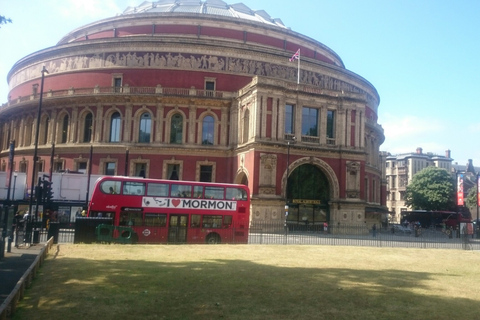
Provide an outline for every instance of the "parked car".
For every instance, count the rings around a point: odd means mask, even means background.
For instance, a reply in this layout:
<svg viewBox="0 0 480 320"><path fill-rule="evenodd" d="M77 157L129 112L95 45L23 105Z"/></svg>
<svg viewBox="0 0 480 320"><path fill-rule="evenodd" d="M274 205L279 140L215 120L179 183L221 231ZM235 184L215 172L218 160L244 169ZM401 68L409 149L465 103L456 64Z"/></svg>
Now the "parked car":
<svg viewBox="0 0 480 320"><path fill-rule="evenodd" d="M395 224L391 225L391 231L392 233L405 234L411 234L412 232L412 230L411 229L400 224Z"/></svg>

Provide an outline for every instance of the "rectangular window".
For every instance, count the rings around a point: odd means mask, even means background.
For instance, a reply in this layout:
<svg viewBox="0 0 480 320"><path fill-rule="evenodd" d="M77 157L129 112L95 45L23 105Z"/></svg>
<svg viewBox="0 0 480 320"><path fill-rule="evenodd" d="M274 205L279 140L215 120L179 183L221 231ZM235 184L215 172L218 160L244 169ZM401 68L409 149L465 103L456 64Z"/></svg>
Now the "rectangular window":
<svg viewBox="0 0 480 320"><path fill-rule="evenodd" d="M132 195L144 195L145 193L145 183L126 181L123 186L123 194Z"/></svg>
<svg viewBox="0 0 480 320"><path fill-rule="evenodd" d="M203 216L203 227L206 228L220 228L222 225L222 216L220 215L207 215Z"/></svg>
<svg viewBox="0 0 480 320"><path fill-rule="evenodd" d="M147 213L145 214L145 218L144 225L147 226L160 227L164 227L166 226L167 216L164 214Z"/></svg>
<svg viewBox="0 0 480 320"><path fill-rule="evenodd" d="M207 80L206 82L205 80L205 88L206 94L204 95L212 97L214 96L215 87L215 83L216 82Z"/></svg>
<svg viewBox="0 0 480 320"><path fill-rule="evenodd" d="M203 186L194 186L193 189L193 197L198 199L203 198Z"/></svg>
<svg viewBox="0 0 480 320"><path fill-rule="evenodd" d="M135 166L135 176L140 177L146 178L146 164L144 163L136 163Z"/></svg>
<svg viewBox="0 0 480 320"><path fill-rule="evenodd" d="M108 162L106 163L105 164L105 175L115 175L116 167L116 166L115 162Z"/></svg>
<svg viewBox="0 0 480 320"><path fill-rule="evenodd" d="M168 184L156 183L148 183L147 188L147 196L152 196L167 197L168 195L168 190L169 186Z"/></svg>
<svg viewBox="0 0 480 320"><path fill-rule="evenodd" d="M171 187L171 197L178 197L187 198L191 198L192 194L192 187L188 185L182 185L172 184Z"/></svg>
<svg viewBox="0 0 480 320"><path fill-rule="evenodd" d="M205 187L205 198L208 199L224 199L224 188L222 187Z"/></svg>
<svg viewBox="0 0 480 320"><path fill-rule="evenodd" d="M334 139L335 137L335 112L331 110L328 110L327 113L327 138Z"/></svg>
<svg viewBox="0 0 480 320"><path fill-rule="evenodd" d="M294 111L295 107L293 105L287 104L285 107L285 133L288 134L294 134Z"/></svg>
<svg viewBox="0 0 480 320"><path fill-rule="evenodd" d="M213 166L211 165L201 165L200 168L200 181L203 182L212 182L212 178Z"/></svg>
<svg viewBox="0 0 480 320"><path fill-rule="evenodd" d="M201 226L201 216L199 215L191 215L190 227L191 226L193 228L200 228Z"/></svg>
<svg viewBox="0 0 480 320"><path fill-rule="evenodd" d="M247 194L245 190L240 188L228 188L227 186L226 191L226 199L229 200L247 200Z"/></svg>
<svg viewBox="0 0 480 320"><path fill-rule="evenodd" d="M87 167L87 162L78 162L77 167L78 165L77 171L82 173L86 173Z"/></svg>
<svg viewBox="0 0 480 320"><path fill-rule="evenodd" d="M170 180L179 180L179 165L175 164L168 164L167 169L167 179Z"/></svg>
<svg viewBox="0 0 480 320"><path fill-rule="evenodd" d="M303 107L302 112L302 135L308 136L312 136L317 137L318 135L318 109L306 107Z"/></svg>
<svg viewBox="0 0 480 320"><path fill-rule="evenodd" d="M58 161L54 162L54 172L62 172L63 170L63 161Z"/></svg>
<svg viewBox="0 0 480 320"><path fill-rule="evenodd" d="M114 87L114 91L117 92L121 92L122 82L122 78L120 77L115 77L113 80Z"/></svg>

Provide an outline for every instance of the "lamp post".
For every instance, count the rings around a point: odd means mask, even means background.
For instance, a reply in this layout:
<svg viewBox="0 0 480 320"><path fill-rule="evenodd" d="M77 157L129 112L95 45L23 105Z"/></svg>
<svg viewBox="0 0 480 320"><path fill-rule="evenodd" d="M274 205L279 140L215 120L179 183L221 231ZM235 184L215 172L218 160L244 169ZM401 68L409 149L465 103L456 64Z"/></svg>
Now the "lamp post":
<svg viewBox="0 0 480 320"><path fill-rule="evenodd" d="M35 183L36 179L35 178L37 159L38 148L39 130L40 123L41 113L43 98L43 93L45 73L49 73L43 65L41 80L39 102L37 114L36 127L35 141L34 146L34 153L33 158L32 173L31 184L29 204L29 215L28 219L27 224L32 220L32 216L33 198ZM27 231L27 238L30 242L31 238ZM35 222L39 218L35 215Z"/></svg>
<svg viewBox="0 0 480 320"><path fill-rule="evenodd" d="M13 184L12 197L12 201L15 201L15 196L16 180L18 175L17 172L14 172L13 174L14 180Z"/></svg>
<svg viewBox="0 0 480 320"><path fill-rule="evenodd" d="M294 135L291 139L287 141L287 164L286 173L285 194L285 217L284 224L285 234L287 234L287 229L288 231L287 224L287 219L289 212L288 188L289 171L290 159L290 146L296 142L296 139Z"/></svg>

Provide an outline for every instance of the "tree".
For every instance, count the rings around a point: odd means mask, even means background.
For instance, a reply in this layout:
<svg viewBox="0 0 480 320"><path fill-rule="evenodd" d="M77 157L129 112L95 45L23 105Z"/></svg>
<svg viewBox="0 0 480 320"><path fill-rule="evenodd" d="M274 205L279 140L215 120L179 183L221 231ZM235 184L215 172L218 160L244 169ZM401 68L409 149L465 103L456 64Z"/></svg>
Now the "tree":
<svg viewBox="0 0 480 320"><path fill-rule="evenodd" d="M444 169L431 166L426 168L414 175L412 181L406 188L405 201L406 205L415 210L455 210L455 187L454 180L450 174Z"/></svg>
<svg viewBox="0 0 480 320"><path fill-rule="evenodd" d="M466 205L471 211L477 207L477 186L471 187L465 201L466 203Z"/></svg>
<svg viewBox="0 0 480 320"><path fill-rule="evenodd" d="M0 27L1 29L1 25L9 23L12 23L12 20L10 18L6 18L5 16L0 15Z"/></svg>

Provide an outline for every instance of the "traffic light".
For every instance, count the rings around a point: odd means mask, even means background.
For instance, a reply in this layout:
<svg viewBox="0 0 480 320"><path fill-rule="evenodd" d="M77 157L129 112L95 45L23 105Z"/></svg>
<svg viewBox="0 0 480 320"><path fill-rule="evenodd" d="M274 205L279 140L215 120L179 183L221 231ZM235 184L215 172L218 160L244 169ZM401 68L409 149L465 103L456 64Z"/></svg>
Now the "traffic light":
<svg viewBox="0 0 480 320"><path fill-rule="evenodd" d="M36 198L38 202L41 199L43 199L43 190L42 186L38 185L36 185L34 190L35 200Z"/></svg>
<svg viewBox="0 0 480 320"><path fill-rule="evenodd" d="M52 182L49 181L44 179L43 182L43 202L46 203L50 203L53 199Z"/></svg>

